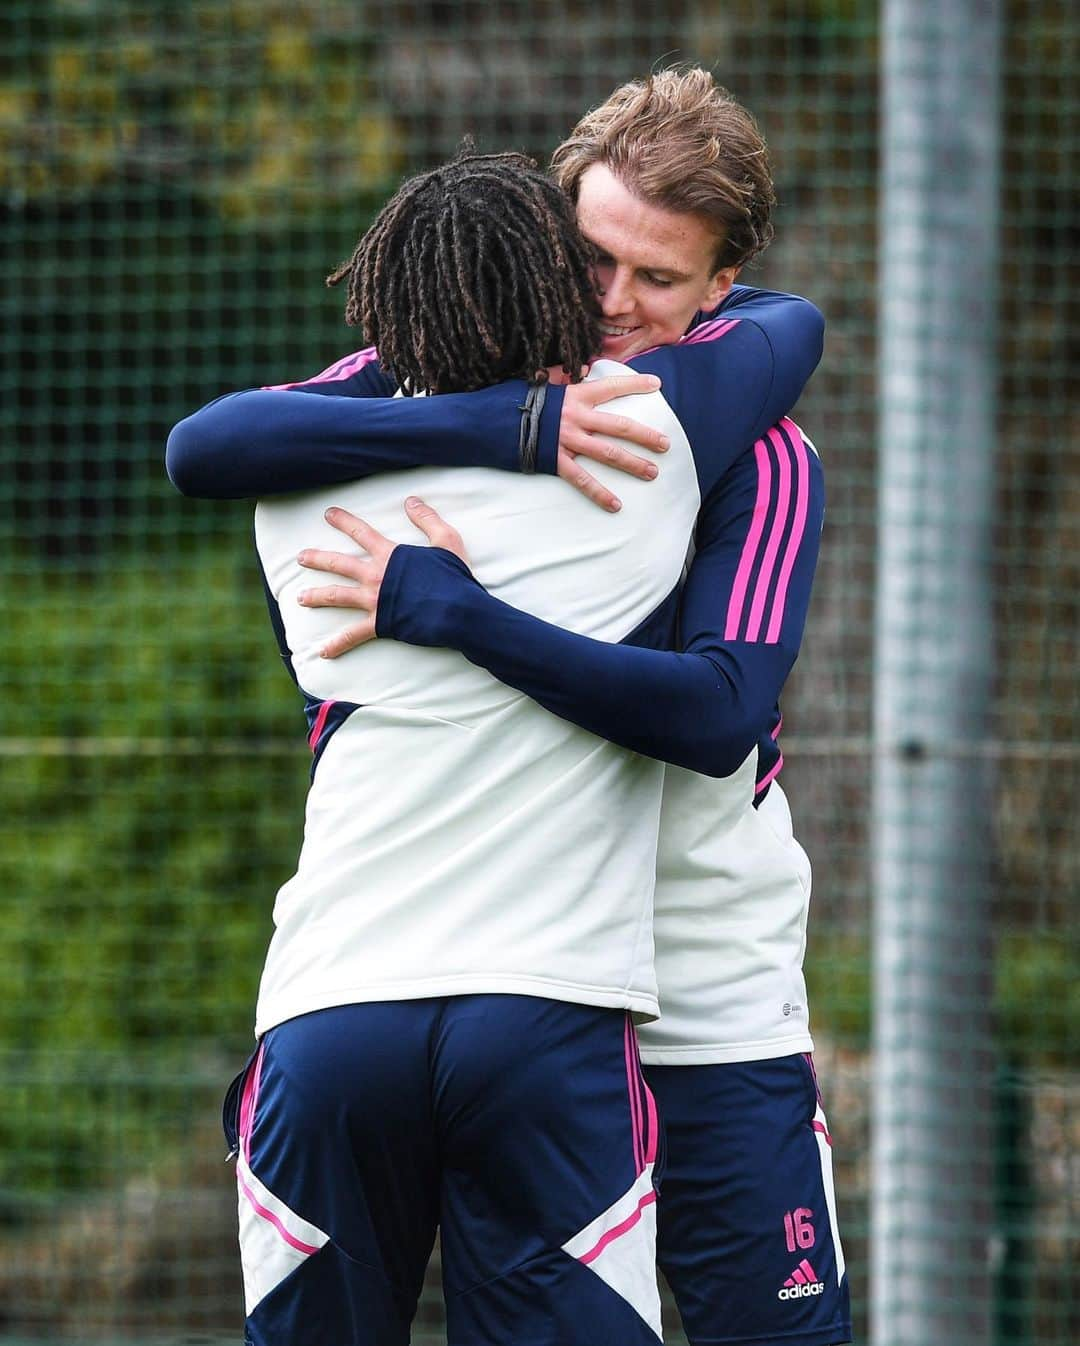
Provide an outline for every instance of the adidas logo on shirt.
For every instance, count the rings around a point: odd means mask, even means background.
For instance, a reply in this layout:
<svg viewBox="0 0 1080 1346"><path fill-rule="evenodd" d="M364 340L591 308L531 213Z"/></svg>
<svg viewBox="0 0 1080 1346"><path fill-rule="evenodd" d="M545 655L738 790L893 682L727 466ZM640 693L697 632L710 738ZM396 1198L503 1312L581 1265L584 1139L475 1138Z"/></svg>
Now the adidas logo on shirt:
<svg viewBox="0 0 1080 1346"><path fill-rule="evenodd" d="M820 1295L824 1290L824 1284L820 1281L808 1260L803 1258L778 1292L778 1300L795 1300Z"/></svg>

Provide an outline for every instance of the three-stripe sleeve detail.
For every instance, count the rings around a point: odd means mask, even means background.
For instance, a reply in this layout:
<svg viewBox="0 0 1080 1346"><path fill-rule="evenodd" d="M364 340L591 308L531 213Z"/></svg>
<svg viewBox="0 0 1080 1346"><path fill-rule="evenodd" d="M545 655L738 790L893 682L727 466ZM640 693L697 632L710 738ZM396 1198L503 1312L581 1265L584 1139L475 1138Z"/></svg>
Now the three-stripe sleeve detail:
<svg viewBox="0 0 1080 1346"><path fill-rule="evenodd" d="M810 471L807 446L797 425L786 418L757 441L753 450L757 471L757 486L754 506L727 609L724 639L774 644L780 640L791 577L806 530L809 509Z"/></svg>

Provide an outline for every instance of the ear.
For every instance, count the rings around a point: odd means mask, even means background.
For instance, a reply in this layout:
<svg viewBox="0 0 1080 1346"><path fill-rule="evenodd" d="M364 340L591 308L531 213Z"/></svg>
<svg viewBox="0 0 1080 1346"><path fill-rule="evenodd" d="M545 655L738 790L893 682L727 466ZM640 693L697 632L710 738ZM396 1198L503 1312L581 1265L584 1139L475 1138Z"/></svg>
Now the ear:
<svg viewBox="0 0 1080 1346"><path fill-rule="evenodd" d="M702 301L699 306L702 311L708 311L718 306L727 295L735 281L739 267L729 267L720 270L710 278Z"/></svg>

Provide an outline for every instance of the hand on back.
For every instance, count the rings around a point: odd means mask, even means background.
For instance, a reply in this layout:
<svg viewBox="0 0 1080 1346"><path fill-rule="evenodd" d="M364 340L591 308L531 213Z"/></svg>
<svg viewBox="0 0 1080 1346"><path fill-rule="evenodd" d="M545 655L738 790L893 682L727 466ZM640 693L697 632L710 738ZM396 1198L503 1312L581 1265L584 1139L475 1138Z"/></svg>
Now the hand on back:
<svg viewBox="0 0 1080 1346"><path fill-rule="evenodd" d="M326 511L326 521L353 540L363 551L363 555L320 549L304 549L296 559L304 567L341 576L351 582L304 590L297 600L307 607L337 607L362 610L366 615L333 636L319 652L323 658L334 658L376 637L376 622L380 589L390 557L397 545L364 521L345 509L332 507ZM409 497L404 504L406 514L432 545L449 551L468 565L468 558L460 535L430 507L417 497Z"/></svg>
<svg viewBox="0 0 1080 1346"><path fill-rule="evenodd" d="M580 458L606 463L637 478L648 480L657 476L657 465L650 459L638 456L616 440L629 442L656 452L665 452L670 445L662 432L621 415L599 410L605 403L620 397L657 391L661 386L658 376L644 374L606 376L587 383L581 382L567 386L560 421L557 466L558 475L608 512L616 512L622 506L616 495L583 467Z"/></svg>

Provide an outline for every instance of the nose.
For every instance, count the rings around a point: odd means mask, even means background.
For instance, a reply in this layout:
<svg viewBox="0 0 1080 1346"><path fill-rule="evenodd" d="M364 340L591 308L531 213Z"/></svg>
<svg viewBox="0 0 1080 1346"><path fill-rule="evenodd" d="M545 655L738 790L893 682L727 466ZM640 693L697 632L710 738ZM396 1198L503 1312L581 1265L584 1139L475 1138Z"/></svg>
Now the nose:
<svg viewBox="0 0 1080 1346"><path fill-rule="evenodd" d="M598 275L599 285L598 291L601 302L602 311L605 317L626 316L632 307L632 297L629 284L629 277L622 267L608 267L601 270Z"/></svg>

